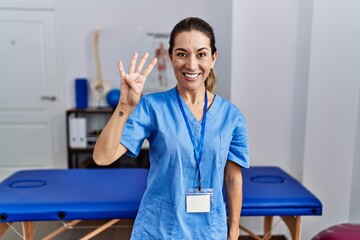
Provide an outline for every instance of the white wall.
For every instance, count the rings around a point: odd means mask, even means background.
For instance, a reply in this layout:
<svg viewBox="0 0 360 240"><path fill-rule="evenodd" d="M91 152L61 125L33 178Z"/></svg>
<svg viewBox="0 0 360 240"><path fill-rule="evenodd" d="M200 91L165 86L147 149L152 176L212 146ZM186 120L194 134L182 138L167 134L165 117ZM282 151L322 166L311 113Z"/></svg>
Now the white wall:
<svg viewBox="0 0 360 240"><path fill-rule="evenodd" d="M359 169L352 171L353 166L359 166L353 162L356 150L356 130L359 126L358 114L360 74L360 45L360 2L356 0L343 1L339 0L328 0L326 1L314 1L314 8L310 67L308 99L304 167L304 184L310 187L322 200L324 211L321 219L312 218L306 219L304 225L308 231L305 239L320 229L332 225L349 221L350 211L350 201L354 193L358 196L358 190L352 194L352 179L359 179ZM352 216L353 219L359 219L359 216ZM354 204L352 209L356 209Z"/></svg>
<svg viewBox="0 0 360 240"><path fill-rule="evenodd" d="M277 165L289 170L290 162L292 125L295 85L296 81L297 39L298 14L297 1L277 0L275 1L233 1L232 56L232 67L231 100L237 104L246 116L250 135L251 165Z"/></svg>
<svg viewBox="0 0 360 240"><path fill-rule="evenodd" d="M298 2L297 35L295 69L295 78L293 98L294 101L292 111L292 120L291 145L289 172L291 172L294 177L301 181L303 173L303 160L304 156L305 134L306 122L307 100L309 65L310 54L312 18L313 0L302 0Z"/></svg>
<svg viewBox="0 0 360 240"><path fill-rule="evenodd" d="M360 48L359 44L360 40L360 2L355 0L349 1L334 0L318 1L302 0L294 1L282 0L262 1L258 0L246 1L233 0L231 76L231 100L239 106L246 116L248 121L251 158L251 165L278 165L303 182L305 186L321 199L324 205L324 214L320 217L303 217L302 239L309 239L324 228L340 222L359 221L359 150L355 146L359 146L359 116ZM251 226L255 220L243 220Z"/></svg>
<svg viewBox="0 0 360 240"><path fill-rule="evenodd" d="M356 132L355 147L355 151L353 164L352 171L352 185L351 192L350 213L350 217L349 221L355 223L360 223L360 169L360 118L360 88L358 94L359 96L357 114L357 127Z"/></svg>
<svg viewBox="0 0 360 240"><path fill-rule="evenodd" d="M246 117L249 131L249 137L251 165L275 165L281 167L295 176L302 176L302 168L290 168L302 164L301 162L291 163L298 158L291 156L303 151L302 147L293 149L292 145L297 142L303 143L303 137L304 121L300 111L304 112L304 97L306 101L307 72L297 75L297 67L305 70L308 63L307 52L308 47L307 22L302 20L304 12L300 15L297 1L280 0L272 1L241 1L233 0L233 9L231 79L231 101L238 105ZM262 234L262 218L247 218L241 219L242 225ZM281 234L286 233L284 224L280 224L272 232ZM293 128L293 118L299 124L299 128ZM292 138L297 133L300 139ZM298 48L304 49L299 55ZM294 110L294 106L300 110ZM298 31L299 25L302 30ZM274 223L279 220L275 219Z"/></svg>
<svg viewBox="0 0 360 240"><path fill-rule="evenodd" d="M209 0L210 4L208 15L208 20L212 25L214 29L216 38L216 44L219 54L219 56L215 66L218 77L216 87L216 93L226 99L230 100L231 78L231 62L232 48L231 50L232 42L231 44L232 38L231 39L232 31L232 1Z"/></svg>

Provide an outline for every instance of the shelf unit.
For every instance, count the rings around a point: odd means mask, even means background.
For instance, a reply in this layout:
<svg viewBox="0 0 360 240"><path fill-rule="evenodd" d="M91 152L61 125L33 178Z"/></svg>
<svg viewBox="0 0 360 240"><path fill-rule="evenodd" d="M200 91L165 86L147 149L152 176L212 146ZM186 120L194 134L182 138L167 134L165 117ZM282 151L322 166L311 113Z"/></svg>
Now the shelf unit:
<svg viewBox="0 0 360 240"><path fill-rule="evenodd" d="M89 144L84 148L74 148L70 146L70 134L69 119L72 117L82 117L86 118L87 123L95 123L95 128L97 129L92 129L94 124L87 124L87 133L95 130L100 131L105 125L111 116L113 112L113 108L94 108L78 109L74 108L66 111L66 120L67 142L68 164L68 168L103 168L101 166L96 165L92 158L93 148L94 150L94 144ZM147 168L149 167L148 152L148 148L143 148L139 153L138 157L134 158L125 155L120 158L116 161L110 165L106 166L107 168L128 167L142 167Z"/></svg>

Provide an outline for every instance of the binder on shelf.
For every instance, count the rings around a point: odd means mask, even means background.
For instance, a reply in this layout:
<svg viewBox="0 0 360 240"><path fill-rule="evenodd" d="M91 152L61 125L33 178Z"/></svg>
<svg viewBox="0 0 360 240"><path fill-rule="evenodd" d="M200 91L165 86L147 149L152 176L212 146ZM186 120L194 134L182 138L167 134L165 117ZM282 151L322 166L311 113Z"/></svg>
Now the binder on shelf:
<svg viewBox="0 0 360 240"><path fill-rule="evenodd" d="M77 123L76 118L70 118L68 119L69 123L69 146L72 148L76 148L77 146Z"/></svg>
<svg viewBox="0 0 360 240"><path fill-rule="evenodd" d="M78 147L81 148L86 148L87 146L87 141L86 124L86 118L77 118L78 122L77 123L78 129L77 134L78 132Z"/></svg>
<svg viewBox="0 0 360 240"><path fill-rule="evenodd" d="M87 147L87 143L86 124L86 118L75 117L71 117L70 119L69 117L69 144L71 148L85 148Z"/></svg>

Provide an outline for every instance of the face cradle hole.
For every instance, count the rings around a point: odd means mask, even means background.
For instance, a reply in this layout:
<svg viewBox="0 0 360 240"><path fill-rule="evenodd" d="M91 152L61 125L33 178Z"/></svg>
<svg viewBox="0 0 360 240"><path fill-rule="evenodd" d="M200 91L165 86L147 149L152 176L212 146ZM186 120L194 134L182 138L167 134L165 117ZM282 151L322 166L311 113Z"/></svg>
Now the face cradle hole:
<svg viewBox="0 0 360 240"><path fill-rule="evenodd" d="M10 188L36 188L46 186L46 182L42 180L18 180L20 181L15 181L10 184Z"/></svg>

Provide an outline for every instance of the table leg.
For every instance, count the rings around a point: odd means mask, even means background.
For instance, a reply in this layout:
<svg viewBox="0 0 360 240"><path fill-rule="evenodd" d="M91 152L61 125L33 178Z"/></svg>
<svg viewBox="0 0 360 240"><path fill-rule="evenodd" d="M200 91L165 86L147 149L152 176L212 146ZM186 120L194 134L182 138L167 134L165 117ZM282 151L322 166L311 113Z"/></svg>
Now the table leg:
<svg viewBox="0 0 360 240"><path fill-rule="evenodd" d="M292 238L292 240L300 240L300 236L301 222L301 217L299 216L281 216L281 217L287 226L290 231Z"/></svg>
<svg viewBox="0 0 360 240"><path fill-rule="evenodd" d="M121 220L119 219L114 219L107 222L107 223L101 226L95 230L85 236L80 239L81 240L88 240L105 230L113 225L119 221Z"/></svg>
<svg viewBox="0 0 360 240"><path fill-rule="evenodd" d="M269 240L271 239L272 231L272 226L273 216L265 216L264 219L264 233L263 240Z"/></svg>
<svg viewBox="0 0 360 240"><path fill-rule="evenodd" d="M83 220L72 220L72 221L66 224L52 232L43 238L42 240L50 240L52 239L67 229L71 228L81 222Z"/></svg>
<svg viewBox="0 0 360 240"><path fill-rule="evenodd" d="M247 233L249 234L249 236L256 240L263 240L262 238L258 236L250 230L241 225L239 225L240 230L242 230Z"/></svg>
<svg viewBox="0 0 360 240"><path fill-rule="evenodd" d="M9 225L7 225L12 223L0 223L0 240L1 240L3 235L9 227Z"/></svg>
<svg viewBox="0 0 360 240"><path fill-rule="evenodd" d="M34 226L33 222L22 222L23 234L25 240L34 240L35 238L34 239L35 233Z"/></svg>

